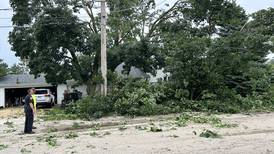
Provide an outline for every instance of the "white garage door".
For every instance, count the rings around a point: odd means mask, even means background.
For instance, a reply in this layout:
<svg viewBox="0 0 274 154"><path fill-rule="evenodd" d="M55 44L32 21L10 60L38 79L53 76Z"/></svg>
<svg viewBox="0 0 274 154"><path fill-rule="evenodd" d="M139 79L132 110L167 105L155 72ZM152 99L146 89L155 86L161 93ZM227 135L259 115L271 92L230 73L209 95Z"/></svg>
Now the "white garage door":
<svg viewBox="0 0 274 154"><path fill-rule="evenodd" d="M0 88L0 107L5 107L5 89L4 88Z"/></svg>

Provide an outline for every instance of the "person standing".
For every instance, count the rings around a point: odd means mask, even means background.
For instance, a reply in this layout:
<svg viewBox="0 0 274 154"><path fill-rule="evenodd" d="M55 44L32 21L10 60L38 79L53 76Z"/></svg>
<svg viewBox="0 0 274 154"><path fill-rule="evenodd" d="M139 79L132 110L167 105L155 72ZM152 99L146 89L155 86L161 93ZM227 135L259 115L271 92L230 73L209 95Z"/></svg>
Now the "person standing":
<svg viewBox="0 0 274 154"><path fill-rule="evenodd" d="M36 113L37 109L36 111L37 107L37 101L35 93L36 93L36 89L35 88L31 88L31 89L33 92L33 94L31 96L33 100L34 110L35 115Z"/></svg>
<svg viewBox="0 0 274 154"><path fill-rule="evenodd" d="M34 117L37 118L37 99L35 93L36 93L36 89L35 88L31 88L31 89L33 92L33 94L31 95L33 102L34 110L33 114L34 112ZM33 126L33 129L37 129L37 127Z"/></svg>
<svg viewBox="0 0 274 154"><path fill-rule="evenodd" d="M27 134L33 134L34 132L32 130L33 124L34 108L32 95L33 93L33 89L29 89L28 91L28 95L25 98L24 110L25 112L25 124L24 133Z"/></svg>

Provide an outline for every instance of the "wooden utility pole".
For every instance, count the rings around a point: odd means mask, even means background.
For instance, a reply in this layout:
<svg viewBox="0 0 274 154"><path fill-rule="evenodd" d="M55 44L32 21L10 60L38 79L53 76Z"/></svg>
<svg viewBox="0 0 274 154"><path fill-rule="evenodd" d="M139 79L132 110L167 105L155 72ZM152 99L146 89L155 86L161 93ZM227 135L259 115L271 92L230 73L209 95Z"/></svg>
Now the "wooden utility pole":
<svg viewBox="0 0 274 154"><path fill-rule="evenodd" d="M105 0L101 0L101 69L102 77L104 81L102 85L101 86L101 94L106 96L107 94L107 62L106 45L106 36L107 38L106 29L106 22L107 18L106 9L106 2Z"/></svg>

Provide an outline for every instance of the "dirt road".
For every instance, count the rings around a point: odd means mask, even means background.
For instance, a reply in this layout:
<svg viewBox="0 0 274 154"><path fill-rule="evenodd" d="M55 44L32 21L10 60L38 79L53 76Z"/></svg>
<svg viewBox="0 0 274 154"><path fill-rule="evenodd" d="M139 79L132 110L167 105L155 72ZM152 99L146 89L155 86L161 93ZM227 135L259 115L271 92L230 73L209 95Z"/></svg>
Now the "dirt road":
<svg viewBox="0 0 274 154"><path fill-rule="evenodd" d="M76 120L77 121L62 120L64 121L43 121L38 119L35 124L38 128L35 135L19 135L23 127L24 120L22 116L11 118L2 117L0 121L0 153L7 154L29 153L40 154L62 154L81 153L85 154L92 153L121 154L125 153L144 154L164 153L173 154L182 154L187 153L202 154L206 153L215 154L223 153L224 154L256 154L261 153L263 154L274 153L274 113L260 114L244 115L240 114L232 115L223 115L219 116L224 122L237 124L237 127L229 128L216 128L208 124L190 124L185 127L179 127L174 124L176 115L150 117L133 119L121 117L111 117L89 122ZM203 138L198 135L206 129L217 132L222 138Z"/></svg>

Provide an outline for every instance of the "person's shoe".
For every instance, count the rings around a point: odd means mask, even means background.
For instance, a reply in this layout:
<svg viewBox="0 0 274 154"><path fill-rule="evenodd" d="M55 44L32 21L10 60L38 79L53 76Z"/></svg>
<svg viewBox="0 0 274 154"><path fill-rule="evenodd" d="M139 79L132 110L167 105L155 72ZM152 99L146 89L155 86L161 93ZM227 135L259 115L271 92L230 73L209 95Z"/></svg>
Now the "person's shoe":
<svg viewBox="0 0 274 154"><path fill-rule="evenodd" d="M33 132L25 132L25 134L35 134L35 132L31 131Z"/></svg>
<svg viewBox="0 0 274 154"><path fill-rule="evenodd" d="M33 126L32 129L37 129L37 127Z"/></svg>

